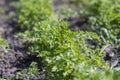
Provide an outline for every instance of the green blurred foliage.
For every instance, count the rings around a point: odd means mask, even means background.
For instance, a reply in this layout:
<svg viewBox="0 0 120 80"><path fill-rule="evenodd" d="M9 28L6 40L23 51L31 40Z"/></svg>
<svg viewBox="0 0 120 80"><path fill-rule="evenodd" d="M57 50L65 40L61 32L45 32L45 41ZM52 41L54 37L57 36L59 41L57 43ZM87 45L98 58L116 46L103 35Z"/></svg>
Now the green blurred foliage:
<svg viewBox="0 0 120 80"><path fill-rule="evenodd" d="M43 69L46 74L46 79L44 80L118 80L120 79L118 75L120 74L120 73L110 69L109 68L108 64L103 61L102 58L104 54L104 52L99 46L99 45L104 44L96 33L90 32L86 32L82 31L72 32L69 30L69 26L68 23L60 19L59 18L54 12L53 6L51 1L49 0L28 0L30 1L25 0L21 0L21 3L19 15L19 22L22 28L28 30L23 34L18 35L23 37L25 41L29 42L32 44L29 48L29 54L44 58L43 61L45 65L44 69ZM105 40L109 40L109 38L111 43L111 36L115 35L120 33L115 31L117 29L113 29L114 34L110 31L110 34L109 33L104 33L107 31L102 32L102 28L104 30L112 29L111 28L114 24L118 30L119 26L119 25L115 24L118 22L119 18L113 16L117 15L118 16L117 12L114 12L114 8L116 9L115 4L113 8L109 7L108 7L111 3L113 5L111 0L110 1L106 0L95 0L89 1L89 0L85 2L81 0L83 2L89 6L84 9L86 10L83 9L81 14L85 15L83 16L88 16L89 20L90 26L94 26L95 29L98 30L98 34L103 36L104 37L105 37ZM87 39L94 40L98 40L98 45L92 45L95 47L89 47L89 45L85 43L86 38ZM115 23L109 23L114 20L115 20ZM105 35L109 36L110 35L110 38L105 36ZM109 14L111 15L106 15ZM112 42L114 41L113 39Z"/></svg>

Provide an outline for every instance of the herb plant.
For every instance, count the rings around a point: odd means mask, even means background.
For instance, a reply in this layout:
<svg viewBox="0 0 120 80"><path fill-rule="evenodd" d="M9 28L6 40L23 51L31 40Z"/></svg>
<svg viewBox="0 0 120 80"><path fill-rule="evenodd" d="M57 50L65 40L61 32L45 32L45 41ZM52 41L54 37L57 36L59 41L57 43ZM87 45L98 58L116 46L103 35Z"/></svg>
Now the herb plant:
<svg viewBox="0 0 120 80"><path fill-rule="evenodd" d="M101 2L100 5L98 2L103 0L97 0L96 3L100 6L95 6L94 12L96 12L96 14L95 14L91 12L87 13L90 15L89 20L90 21L92 27L94 25L96 29L101 30L98 34L93 32L81 31L82 30L75 32L70 31L69 26L69 24L65 21L59 18L54 12L52 1L48 0L21 0L21 3L19 15L19 22L21 26L21 28L26 29L26 32L24 34L20 34L24 39L26 41L31 43L31 45L29 48L29 54L32 55L42 58L45 65L43 69L46 75L46 80L115 80L115 78L118 80L120 79L118 75L120 74L119 72L117 73L116 74L114 70L110 70L109 65L101 58L103 57L105 53L101 48L101 44L103 44L99 36L98 37L99 34L104 36L107 34L102 34L102 30L100 29L104 29L104 27L99 29L99 26L105 25L105 29L109 29L112 27L109 25L115 26L119 29L119 25L115 25L120 23L118 22L119 18L117 17L111 20L110 16L113 18L114 15L120 16L117 13L113 14L115 6L112 8L113 12L109 11L108 9L108 5L112 4L112 1L105 0L106 1L105 3ZM93 40L98 41L96 45L87 43L87 40ZM105 7L101 7L104 5L108 11L107 14L104 10L106 9L102 9ZM110 22L115 20L116 23L110 24ZM94 4L90 5L90 7L91 11L92 10L92 6L94 6ZM111 34L114 35L119 34L119 32L114 33L116 34ZM103 12L105 14L105 18L103 14ZM108 16L107 17L108 12L110 15ZM111 30L110 33L112 33ZM106 40L108 39L109 40L107 37ZM93 20L95 19L96 21ZM98 22L101 21L100 23Z"/></svg>

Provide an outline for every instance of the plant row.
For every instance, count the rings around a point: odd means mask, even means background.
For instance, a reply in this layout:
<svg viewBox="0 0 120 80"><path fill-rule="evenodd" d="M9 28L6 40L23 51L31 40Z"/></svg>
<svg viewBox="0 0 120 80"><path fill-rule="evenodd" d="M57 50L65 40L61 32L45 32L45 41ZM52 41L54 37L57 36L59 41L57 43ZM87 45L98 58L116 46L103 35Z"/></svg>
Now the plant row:
<svg viewBox="0 0 120 80"><path fill-rule="evenodd" d="M115 7L119 7L115 1L110 1L106 0L105 1L101 0L93 0L93 3L91 3L89 9L87 7L86 11L82 10L85 16L89 16L89 22L95 29L99 30L98 33L84 31L80 30L80 31L73 32L69 29L69 25L67 21L62 20L58 17L54 11L53 5L51 0L21 0L20 3L21 3L20 7L19 16L19 22L21 26L21 28L26 30L25 33L18 35L23 37L25 41L31 43L31 45L29 48L29 54L37 57L41 59L42 56L43 60L42 62L46 65L43 69L43 71L46 75L45 80L116 80L114 79L118 80L120 79L118 75L120 74L120 73L113 70L109 68L109 65L103 60L103 56L105 55L104 49L100 47L103 43L104 44L102 40L105 36L105 40L110 40L111 42L112 37L114 40L114 36L119 34L119 21L118 23L119 17L118 19L119 14L117 14L117 10L113 11L111 10L118 9ZM113 2L115 3L114 7L110 8L112 7L106 6L112 4ZM104 36L103 37L103 38L99 37L98 35ZM110 29L110 33L109 35L108 29ZM115 39L119 40L116 38L120 36L117 36ZM91 40L93 43L95 44L91 44ZM117 27L117 29L112 27ZM100 1L101 3L98 2ZM106 31L107 28L107 33ZM104 32L101 31L103 30ZM101 34L104 33L106 34Z"/></svg>

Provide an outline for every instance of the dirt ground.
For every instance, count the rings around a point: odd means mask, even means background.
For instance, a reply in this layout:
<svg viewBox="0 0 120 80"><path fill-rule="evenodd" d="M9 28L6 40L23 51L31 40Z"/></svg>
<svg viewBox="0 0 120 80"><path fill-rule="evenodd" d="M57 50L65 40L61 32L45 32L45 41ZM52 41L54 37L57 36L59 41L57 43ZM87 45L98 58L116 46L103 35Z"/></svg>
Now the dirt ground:
<svg viewBox="0 0 120 80"><path fill-rule="evenodd" d="M4 39L8 42L10 48L6 53L4 50L0 49L0 56L2 59L0 61L0 78L9 78L15 76L16 73L20 71L22 71L28 69L32 61L33 63L33 61L37 62L39 61L39 63L41 62L35 57L34 56L30 56L27 54L29 43L23 43L23 39L19 38L16 38L15 35L20 32L23 32L18 25L17 20L18 20L16 16L16 8L10 5L11 1L8 2L8 0L0 0L0 12L1 10L0 15L0 28L3 28L3 31L1 32ZM38 64L40 71L41 74L41 68L42 64L40 64ZM41 80L40 77L39 80ZM34 80L36 79L31 79Z"/></svg>

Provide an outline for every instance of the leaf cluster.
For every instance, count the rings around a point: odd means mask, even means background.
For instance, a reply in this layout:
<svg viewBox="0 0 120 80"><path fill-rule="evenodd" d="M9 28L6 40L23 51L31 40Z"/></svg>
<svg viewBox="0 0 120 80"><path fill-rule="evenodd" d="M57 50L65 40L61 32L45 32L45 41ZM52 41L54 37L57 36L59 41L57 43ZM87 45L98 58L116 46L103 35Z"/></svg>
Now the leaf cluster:
<svg viewBox="0 0 120 80"><path fill-rule="evenodd" d="M25 0L21 0L21 9L19 15L19 22L22 28L28 30L23 34L21 34L24 39L32 44L29 48L29 53L30 55L34 55L38 57L42 57L45 65L44 69L43 69L46 74L46 80L114 80L119 73L114 74L115 72L111 70L109 70L108 64L106 64L102 59L103 54L104 56L104 51L102 51L99 45L102 43L100 38L96 33L90 32L86 32L82 31L72 32L69 30L69 26L68 23L63 20L59 19L59 18L54 12L52 2L49 0L28 0L30 1ZM85 41L88 40L94 40L98 41L97 45L89 44ZM108 21L106 20L101 23L105 23L105 27L109 29L109 21L112 21L110 17ZM99 13L99 10L98 10L94 12L97 12L95 18L97 20L98 15L104 16L101 14L105 11ZM97 25L98 23L94 21L91 19L93 16L90 17L91 23L93 26L93 21ZM106 17L101 17L100 20L104 19ZM103 9L102 5L100 8ZM107 13L105 14L107 18ZM117 78L119 79L119 75ZM96 10L97 6L95 9Z"/></svg>

